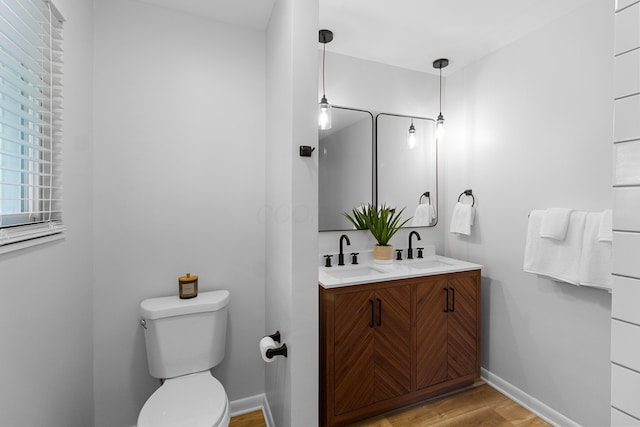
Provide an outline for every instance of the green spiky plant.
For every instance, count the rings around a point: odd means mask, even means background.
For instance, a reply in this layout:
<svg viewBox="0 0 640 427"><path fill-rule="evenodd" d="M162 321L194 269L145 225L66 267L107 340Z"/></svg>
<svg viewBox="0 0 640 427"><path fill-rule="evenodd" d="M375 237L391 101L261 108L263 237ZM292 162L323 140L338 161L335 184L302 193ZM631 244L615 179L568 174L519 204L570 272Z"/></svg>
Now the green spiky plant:
<svg viewBox="0 0 640 427"><path fill-rule="evenodd" d="M401 222L401 217L405 207L399 211L384 204L378 208L370 203L357 208L352 209L352 215L344 213L345 217L359 230L368 229L380 246L389 246L389 241L398 230L412 218L409 218Z"/></svg>

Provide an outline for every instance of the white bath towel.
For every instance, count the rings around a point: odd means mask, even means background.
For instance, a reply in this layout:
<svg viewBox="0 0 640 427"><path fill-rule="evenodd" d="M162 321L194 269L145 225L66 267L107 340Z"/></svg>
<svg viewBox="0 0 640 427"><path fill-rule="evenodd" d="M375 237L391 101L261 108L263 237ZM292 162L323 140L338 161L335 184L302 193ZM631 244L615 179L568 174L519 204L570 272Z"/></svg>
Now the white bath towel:
<svg viewBox="0 0 640 427"><path fill-rule="evenodd" d="M558 240L564 240L566 235L569 223L570 215L572 211L571 209L559 208L550 208L545 211L540 229L540 237Z"/></svg>
<svg viewBox="0 0 640 427"><path fill-rule="evenodd" d="M607 242L612 243L612 209L608 209L603 212L601 220L599 225L598 232L598 240L601 242Z"/></svg>
<svg viewBox="0 0 640 427"><path fill-rule="evenodd" d="M412 219L411 226L415 227L420 226L428 226L432 224L435 219L435 210L430 202L419 204L416 209L414 215Z"/></svg>
<svg viewBox="0 0 640 427"><path fill-rule="evenodd" d="M612 268L612 246L611 242L604 242L599 240L599 233L605 213L597 213L589 212L586 217L585 227L579 271L579 281L580 285L596 287L598 288L611 289L612 285L612 278L611 274Z"/></svg>
<svg viewBox="0 0 640 427"><path fill-rule="evenodd" d="M450 227L450 232L455 233L462 234L467 236L471 234L471 227L473 223L475 215L475 208L470 204L465 204L458 201L454 207L452 215Z"/></svg>
<svg viewBox="0 0 640 427"><path fill-rule="evenodd" d="M538 262L536 258L537 254L538 242L540 238L540 228L545 211L543 210L532 210L528 217L528 223L525 244L523 268L525 272L530 272L534 265Z"/></svg>
<svg viewBox="0 0 640 427"><path fill-rule="evenodd" d="M577 285L579 284L579 270L586 216L586 212L576 211L571 212L565 238L564 240L557 240L540 237L540 231L545 214L544 210L535 210L530 213L523 266L524 271L557 280Z"/></svg>

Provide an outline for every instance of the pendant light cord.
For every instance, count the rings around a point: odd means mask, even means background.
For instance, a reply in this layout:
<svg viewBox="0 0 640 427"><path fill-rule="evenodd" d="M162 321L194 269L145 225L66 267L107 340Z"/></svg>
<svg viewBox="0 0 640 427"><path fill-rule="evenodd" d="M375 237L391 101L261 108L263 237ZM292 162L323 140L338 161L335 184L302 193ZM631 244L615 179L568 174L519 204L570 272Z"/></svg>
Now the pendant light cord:
<svg viewBox="0 0 640 427"><path fill-rule="evenodd" d="M442 68L441 66L439 70L440 72L440 110L440 115L442 111Z"/></svg>
<svg viewBox="0 0 640 427"><path fill-rule="evenodd" d="M325 91L325 60L326 46L326 42L324 42L323 45L323 52L322 71L322 76L323 94L323 98L326 98Z"/></svg>

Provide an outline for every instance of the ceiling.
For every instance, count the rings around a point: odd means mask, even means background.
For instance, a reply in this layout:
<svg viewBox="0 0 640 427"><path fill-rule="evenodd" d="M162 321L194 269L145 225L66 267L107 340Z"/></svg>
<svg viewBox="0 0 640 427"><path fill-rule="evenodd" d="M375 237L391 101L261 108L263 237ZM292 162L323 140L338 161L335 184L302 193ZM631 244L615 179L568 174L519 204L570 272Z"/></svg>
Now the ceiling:
<svg viewBox="0 0 640 427"><path fill-rule="evenodd" d="M437 74L438 70L433 68L433 61L439 58L450 58L450 66L443 70L444 76L514 41L578 7L584 0L320 0L320 27L334 31L334 40L327 45L327 50L368 60L399 66L405 68Z"/></svg>
<svg viewBox="0 0 640 427"><path fill-rule="evenodd" d="M431 64L436 59L444 57L450 59L450 66L442 70L444 76L512 42L579 7L583 0L320 0L319 28L331 29L334 33L334 40L326 46L328 51L415 70L438 74ZM219 21L261 30L266 28L275 0L138 0L146 3L208 17Z"/></svg>
<svg viewBox="0 0 640 427"><path fill-rule="evenodd" d="M267 26L275 0L137 0L144 3L189 13L204 17L208 17L221 22L248 27L253 29L264 30Z"/></svg>

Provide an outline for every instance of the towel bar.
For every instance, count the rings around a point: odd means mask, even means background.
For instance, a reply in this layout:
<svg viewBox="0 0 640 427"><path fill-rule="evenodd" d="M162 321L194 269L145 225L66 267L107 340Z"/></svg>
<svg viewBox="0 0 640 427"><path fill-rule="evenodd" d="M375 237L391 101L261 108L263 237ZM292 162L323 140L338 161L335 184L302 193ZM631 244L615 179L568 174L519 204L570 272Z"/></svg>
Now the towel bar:
<svg viewBox="0 0 640 427"><path fill-rule="evenodd" d="M459 203L463 195L472 197L473 201L472 202L472 206L476 205L475 204L475 197L473 194L471 189L466 189L468 190L465 190L460 194L458 198L458 201Z"/></svg>

